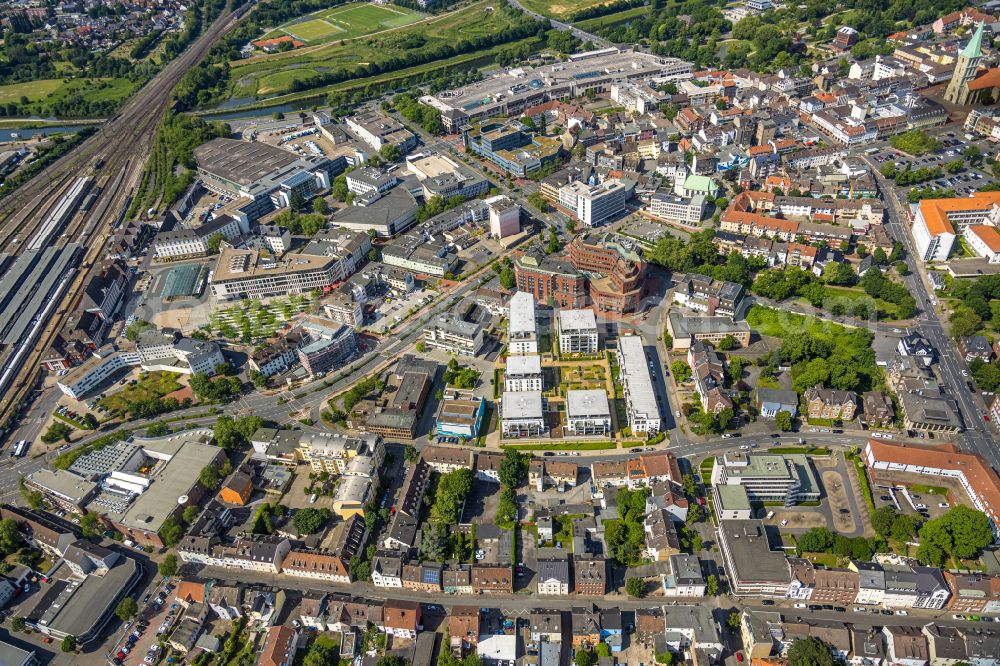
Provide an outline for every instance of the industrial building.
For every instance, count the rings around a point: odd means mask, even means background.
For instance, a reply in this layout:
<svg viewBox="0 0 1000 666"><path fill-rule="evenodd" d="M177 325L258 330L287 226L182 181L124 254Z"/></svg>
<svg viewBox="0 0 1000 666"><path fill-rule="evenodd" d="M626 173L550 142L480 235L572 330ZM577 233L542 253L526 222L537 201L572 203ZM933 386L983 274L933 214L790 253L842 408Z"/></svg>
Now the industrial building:
<svg viewBox="0 0 1000 666"><path fill-rule="evenodd" d="M302 157L292 152L260 142L247 142L219 137L195 148L194 155L198 165L199 178L208 190L240 201L240 211L245 217L244 223L254 221L274 210L289 206L294 195L307 201L331 186L331 163L324 157L310 156Z"/></svg>

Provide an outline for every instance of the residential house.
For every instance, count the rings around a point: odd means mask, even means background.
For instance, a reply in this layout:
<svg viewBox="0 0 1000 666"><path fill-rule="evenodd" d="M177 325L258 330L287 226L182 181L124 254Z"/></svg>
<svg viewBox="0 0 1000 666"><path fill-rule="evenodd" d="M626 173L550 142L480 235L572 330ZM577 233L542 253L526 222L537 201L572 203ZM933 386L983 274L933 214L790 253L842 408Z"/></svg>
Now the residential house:
<svg viewBox="0 0 1000 666"><path fill-rule="evenodd" d="M814 387L806 390L803 394L803 398L807 405L809 418L849 421L853 419L857 404L856 395L851 392L824 388L820 383Z"/></svg>
<svg viewBox="0 0 1000 666"><path fill-rule="evenodd" d="M389 599L384 602L383 613L383 628L384 632L398 638L415 639L418 631L421 627L421 603L414 601Z"/></svg>

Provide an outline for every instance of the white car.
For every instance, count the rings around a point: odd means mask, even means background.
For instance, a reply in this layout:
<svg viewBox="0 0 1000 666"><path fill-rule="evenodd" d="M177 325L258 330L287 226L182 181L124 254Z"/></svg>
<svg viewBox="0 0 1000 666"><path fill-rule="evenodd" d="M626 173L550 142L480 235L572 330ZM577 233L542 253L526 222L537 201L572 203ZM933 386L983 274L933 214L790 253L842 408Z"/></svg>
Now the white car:
<svg viewBox="0 0 1000 666"><path fill-rule="evenodd" d="M780 524L781 526L785 526L788 524L788 520L787 519L783 519Z"/></svg>
<svg viewBox="0 0 1000 666"><path fill-rule="evenodd" d="M803 603L796 603L795 605L794 603L794 608L799 609L806 609L807 605Z"/></svg>
<svg viewBox="0 0 1000 666"><path fill-rule="evenodd" d="M895 611L895 614L899 616L904 616L908 615L907 611L902 609L900 609Z"/></svg>
<svg viewBox="0 0 1000 666"><path fill-rule="evenodd" d="M946 502L942 502L938 504L939 508L949 508L950 504Z"/></svg>
<svg viewBox="0 0 1000 666"><path fill-rule="evenodd" d="M968 371L966 370L962 370L962 376L964 377L968 377L969 375Z"/></svg>
<svg viewBox="0 0 1000 666"><path fill-rule="evenodd" d="M854 607L853 606L852 612L857 613L866 613L868 612L866 608L858 606Z"/></svg>

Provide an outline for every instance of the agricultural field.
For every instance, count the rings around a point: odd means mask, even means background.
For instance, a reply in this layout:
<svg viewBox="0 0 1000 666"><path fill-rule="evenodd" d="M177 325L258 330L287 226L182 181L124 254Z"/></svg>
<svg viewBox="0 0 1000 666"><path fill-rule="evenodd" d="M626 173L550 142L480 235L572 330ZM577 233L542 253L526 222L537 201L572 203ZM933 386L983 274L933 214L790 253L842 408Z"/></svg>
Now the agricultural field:
<svg viewBox="0 0 1000 666"><path fill-rule="evenodd" d="M35 102L44 99L65 84L62 79L44 79L35 81L4 85L0 86L0 102L5 104L9 102L19 103L22 96L27 98L29 102Z"/></svg>
<svg viewBox="0 0 1000 666"><path fill-rule="evenodd" d="M273 38L287 35L311 45L336 40L350 39L389 29L405 26L425 18L426 14L401 7L364 4L359 3L336 7L332 9L320 11L282 26L268 34L264 38Z"/></svg>
<svg viewBox="0 0 1000 666"><path fill-rule="evenodd" d="M386 33L355 39L346 43L341 40L312 47L230 62L230 98L240 99L294 91L296 84L301 84L320 73L329 73L351 71L368 66L376 67L388 61L404 60L446 45L451 46L466 40L491 37L515 24L508 13L494 10L494 6L483 1L443 15Z"/></svg>

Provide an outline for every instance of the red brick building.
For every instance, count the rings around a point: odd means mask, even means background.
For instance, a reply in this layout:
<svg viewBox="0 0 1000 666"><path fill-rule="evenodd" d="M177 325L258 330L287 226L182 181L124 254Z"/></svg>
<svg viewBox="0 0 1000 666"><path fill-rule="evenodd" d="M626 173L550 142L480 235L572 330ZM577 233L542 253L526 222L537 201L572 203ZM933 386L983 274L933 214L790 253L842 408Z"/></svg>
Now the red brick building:
<svg viewBox="0 0 1000 666"><path fill-rule="evenodd" d="M531 293L539 303L553 303L563 308L582 308L586 303L586 278L568 262L550 257L540 257L534 254L526 254L515 261L515 274L518 291Z"/></svg>
<svg viewBox="0 0 1000 666"><path fill-rule="evenodd" d="M591 301L597 310L623 313L635 311L639 307L643 293L646 264L635 251L625 248L609 234L583 234L574 238L569 248L569 259L574 268L588 273L588 289Z"/></svg>

